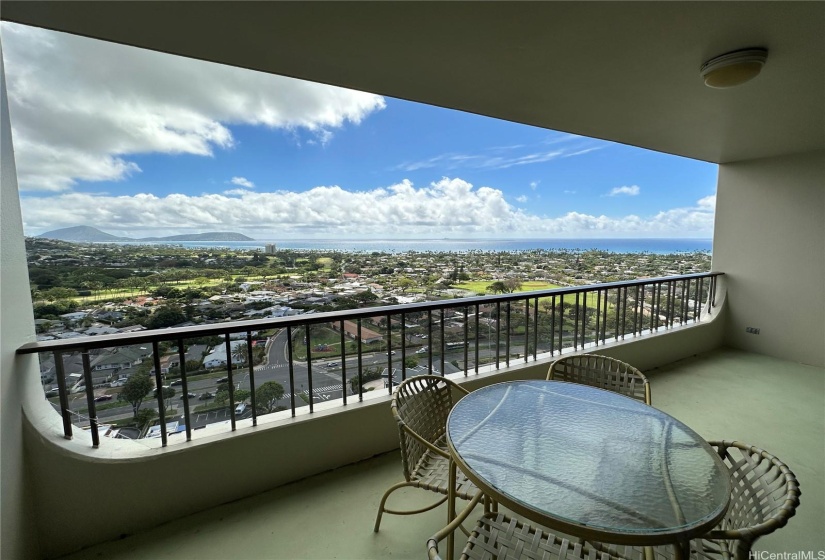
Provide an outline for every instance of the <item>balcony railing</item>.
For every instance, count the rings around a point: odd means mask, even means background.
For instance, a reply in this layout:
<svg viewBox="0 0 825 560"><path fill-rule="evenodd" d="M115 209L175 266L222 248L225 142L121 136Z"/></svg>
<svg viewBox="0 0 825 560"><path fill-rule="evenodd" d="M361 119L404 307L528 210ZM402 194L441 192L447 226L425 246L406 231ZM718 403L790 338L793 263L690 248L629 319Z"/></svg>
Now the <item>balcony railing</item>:
<svg viewBox="0 0 825 560"><path fill-rule="evenodd" d="M252 425L275 408L292 412L306 406L311 414L322 400L338 400L343 407L353 400L363 401L370 379L390 395L394 385L409 376L421 373L468 375L558 354L597 347L610 342L697 322L714 308L718 273L703 273L565 288L322 313L308 313L297 316L41 342L27 344L18 349L19 354L39 353L42 361L52 358L58 390L52 403L62 415L65 438L73 437L73 417L88 417L93 447L100 444L101 408L96 404L107 395L95 395L95 383L101 386L100 368L91 364L101 356L110 356L125 347L140 348L151 361L155 387L162 388L172 376L164 377L163 348L174 347L164 361L176 361L183 409L181 433L190 441L194 430L207 425L210 415L236 430L238 418L251 416ZM210 337L218 337L226 355L223 363L205 373L187 370L187 345ZM192 391L222 387L218 377L224 377L228 406L197 405L197 396ZM167 400L163 391L155 391L161 445L167 446ZM267 379L278 382L285 390L282 399L275 399L272 392L258 392ZM69 399L79 392L85 397L85 410ZM256 346L264 342L263 362L255 364ZM323 380L331 378L336 384L318 387ZM74 360L81 372L67 371ZM121 363L126 372L136 370L129 363ZM82 379L70 386L75 377Z"/></svg>

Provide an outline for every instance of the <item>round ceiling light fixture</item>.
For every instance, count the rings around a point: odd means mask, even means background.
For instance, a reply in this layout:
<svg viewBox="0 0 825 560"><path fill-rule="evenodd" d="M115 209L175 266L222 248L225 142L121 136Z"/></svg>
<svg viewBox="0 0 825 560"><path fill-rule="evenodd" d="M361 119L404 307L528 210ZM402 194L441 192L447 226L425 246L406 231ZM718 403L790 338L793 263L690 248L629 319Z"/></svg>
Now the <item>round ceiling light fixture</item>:
<svg viewBox="0 0 825 560"><path fill-rule="evenodd" d="M766 62L768 51L763 48L747 48L726 53L711 59L704 63L700 69L700 73L706 86L714 88L728 88L737 86L746 82L757 76Z"/></svg>

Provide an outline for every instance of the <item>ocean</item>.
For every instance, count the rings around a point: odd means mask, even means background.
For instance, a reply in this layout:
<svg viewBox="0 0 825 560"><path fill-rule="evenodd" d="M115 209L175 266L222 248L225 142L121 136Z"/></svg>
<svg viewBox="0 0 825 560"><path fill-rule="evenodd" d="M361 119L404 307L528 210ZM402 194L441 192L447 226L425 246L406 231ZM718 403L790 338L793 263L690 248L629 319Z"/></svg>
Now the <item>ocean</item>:
<svg viewBox="0 0 825 560"><path fill-rule="evenodd" d="M466 252L470 251L501 252L527 251L536 249L577 251L600 250L616 253L646 253L663 254L687 252L711 252L713 239L673 238L624 239L611 238L591 239L437 239L403 240L370 239L356 240L326 239L260 240L232 242L174 242L162 243L186 247L223 248L243 250L264 249L266 245L272 243L279 249L326 250L348 252L382 252L399 253L412 251L421 252Z"/></svg>

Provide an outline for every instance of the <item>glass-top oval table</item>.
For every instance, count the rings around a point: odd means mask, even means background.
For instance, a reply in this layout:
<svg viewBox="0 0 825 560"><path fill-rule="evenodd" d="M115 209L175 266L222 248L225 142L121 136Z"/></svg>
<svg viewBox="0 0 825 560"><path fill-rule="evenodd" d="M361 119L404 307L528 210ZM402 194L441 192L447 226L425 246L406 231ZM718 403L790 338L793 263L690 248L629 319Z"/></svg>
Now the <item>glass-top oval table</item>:
<svg viewBox="0 0 825 560"><path fill-rule="evenodd" d="M447 422L447 442L459 468L489 496L514 512L546 527L591 540L645 546L682 543L708 532L726 512L731 491L728 471L716 453L699 435L674 418L650 406L615 393L582 385L553 381L518 381L495 384L472 392L456 404Z"/></svg>

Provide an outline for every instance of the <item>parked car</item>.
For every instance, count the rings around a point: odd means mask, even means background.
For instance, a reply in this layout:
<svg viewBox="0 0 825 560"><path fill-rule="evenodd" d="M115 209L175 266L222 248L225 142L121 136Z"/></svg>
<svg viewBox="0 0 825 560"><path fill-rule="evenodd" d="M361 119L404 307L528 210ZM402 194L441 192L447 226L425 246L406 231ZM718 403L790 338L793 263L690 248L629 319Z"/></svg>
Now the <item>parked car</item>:
<svg viewBox="0 0 825 560"><path fill-rule="evenodd" d="M247 406L245 403L240 403L236 406L235 411L235 415L239 415L243 414L246 410Z"/></svg>
<svg viewBox="0 0 825 560"><path fill-rule="evenodd" d="M182 399L183 401L184 397L188 397L189 399L193 399L197 397L197 395L193 393L190 392L185 395L181 395L180 398L181 401Z"/></svg>
<svg viewBox="0 0 825 560"><path fill-rule="evenodd" d="M335 369L340 367L340 363L336 362L330 362L326 364L326 367L330 369Z"/></svg>
<svg viewBox="0 0 825 560"><path fill-rule="evenodd" d="M47 391L45 394L46 397L49 398L58 396L59 394L58 390L54 389Z"/></svg>
<svg viewBox="0 0 825 560"><path fill-rule="evenodd" d="M128 379L124 378L120 378L110 383L110 387L114 388L117 387L121 387L125 385Z"/></svg>
<svg viewBox="0 0 825 560"><path fill-rule="evenodd" d="M427 347L423 347L421 348L414 353L419 354L421 354L429 352Z"/></svg>
<svg viewBox="0 0 825 560"><path fill-rule="evenodd" d="M215 397L215 393L207 392L200 395L199 400L207 400Z"/></svg>
<svg viewBox="0 0 825 560"><path fill-rule="evenodd" d="M228 377L223 377L219 379L216 382L218 385L224 383L228 383Z"/></svg>
<svg viewBox="0 0 825 560"><path fill-rule="evenodd" d="M105 395L100 395L96 397L95 396L94 402L99 402L108 401L113 399L113 396L108 394L103 394Z"/></svg>
<svg viewBox="0 0 825 560"><path fill-rule="evenodd" d="M170 386L175 386L182 385L183 381L182 379L177 379L172 381L171 380Z"/></svg>

